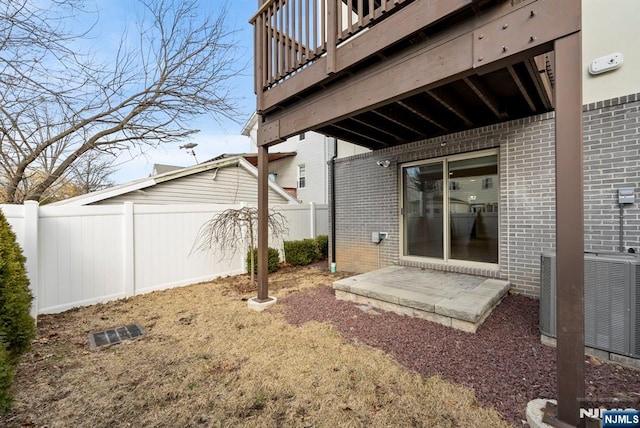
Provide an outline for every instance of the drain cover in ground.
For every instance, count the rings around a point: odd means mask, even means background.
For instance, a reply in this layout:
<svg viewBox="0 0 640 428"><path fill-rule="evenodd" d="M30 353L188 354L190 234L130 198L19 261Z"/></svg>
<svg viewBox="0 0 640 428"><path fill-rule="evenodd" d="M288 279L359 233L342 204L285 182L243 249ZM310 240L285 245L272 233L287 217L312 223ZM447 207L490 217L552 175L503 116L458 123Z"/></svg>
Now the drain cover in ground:
<svg viewBox="0 0 640 428"><path fill-rule="evenodd" d="M88 337L89 341L90 349L95 349L120 343L125 340L130 340L144 337L145 333L144 329L139 324L135 323L126 326L118 327L96 332L89 333Z"/></svg>

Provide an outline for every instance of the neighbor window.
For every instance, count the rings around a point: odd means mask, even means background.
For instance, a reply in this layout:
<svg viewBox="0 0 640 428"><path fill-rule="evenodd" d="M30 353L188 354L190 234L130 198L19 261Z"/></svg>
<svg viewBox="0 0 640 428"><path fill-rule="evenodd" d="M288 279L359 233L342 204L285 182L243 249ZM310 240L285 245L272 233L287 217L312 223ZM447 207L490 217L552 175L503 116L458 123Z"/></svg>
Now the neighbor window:
<svg viewBox="0 0 640 428"><path fill-rule="evenodd" d="M306 137L304 132L300 134L299 135L299 139L300 141L305 140Z"/></svg>
<svg viewBox="0 0 640 428"><path fill-rule="evenodd" d="M298 188L305 188L306 184L306 168L304 164L300 164L302 165L298 165Z"/></svg>

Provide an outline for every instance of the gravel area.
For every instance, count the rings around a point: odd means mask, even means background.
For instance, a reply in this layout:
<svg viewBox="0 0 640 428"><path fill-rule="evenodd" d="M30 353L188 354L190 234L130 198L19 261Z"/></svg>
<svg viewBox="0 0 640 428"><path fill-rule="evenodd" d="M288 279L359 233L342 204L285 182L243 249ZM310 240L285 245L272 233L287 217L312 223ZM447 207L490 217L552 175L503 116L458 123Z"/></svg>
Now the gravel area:
<svg viewBox="0 0 640 428"><path fill-rule="evenodd" d="M426 377L438 375L453 382L466 385L474 389L481 405L495 407L507 421L515 426L522 426L527 402L533 399L555 397L556 385L556 368L555 349L541 344L538 327L538 301L519 295L508 295L474 335L423 320L381 311L364 311L355 303L336 300L332 289L328 286L320 286L312 289L295 293L281 300L285 317L289 323L298 325L312 320L331 323L348 339L380 349L392 355L398 362ZM585 372L587 399L616 397L635 402L634 408L640 408L640 371L586 357Z"/></svg>

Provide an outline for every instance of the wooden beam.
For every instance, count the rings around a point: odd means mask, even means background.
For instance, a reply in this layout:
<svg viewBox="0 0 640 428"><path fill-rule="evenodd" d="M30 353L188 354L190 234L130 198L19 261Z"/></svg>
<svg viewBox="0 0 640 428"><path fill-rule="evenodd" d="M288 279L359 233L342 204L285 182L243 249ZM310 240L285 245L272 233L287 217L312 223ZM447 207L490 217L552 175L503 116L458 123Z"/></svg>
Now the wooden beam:
<svg viewBox="0 0 640 428"><path fill-rule="evenodd" d="M371 112L377 115L402 127L410 132L414 133L419 139L422 134L422 132L415 127L415 123L405 118L391 112L387 111L383 113L377 110L372 110Z"/></svg>
<svg viewBox="0 0 640 428"><path fill-rule="evenodd" d="M329 125L329 126L319 129L318 128L318 132L335 137L341 140L346 141L365 146L369 148L382 149L389 146L371 138L369 136L365 136L354 134L351 130L336 126L337 125Z"/></svg>
<svg viewBox="0 0 640 428"><path fill-rule="evenodd" d="M373 130L377 133L388 135L391 139L395 140L397 136L392 132L386 130L377 124L373 124L369 122L362 119L361 120L361 116L357 116L350 119L350 120L360 124L365 127Z"/></svg>
<svg viewBox="0 0 640 428"><path fill-rule="evenodd" d="M370 134L359 131L357 131L352 128L346 128L338 124L331 124L335 128L343 131L357 136L364 139L374 142L381 146L386 147L390 146L390 144L378 138L374 137Z"/></svg>
<svg viewBox="0 0 640 428"><path fill-rule="evenodd" d="M542 0L538 0L515 10L511 13L477 28L475 32L474 42L474 67L479 68L491 63L505 60L514 55L543 46L559 38L577 31L581 28L581 15L574 12L580 8L581 0L563 0L562 2ZM517 61L511 59L506 62L513 63Z"/></svg>
<svg viewBox="0 0 640 428"><path fill-rule="evenodd" d="M546 109L553 109L553 96L550 79L547 75L545 65L539 63L543 62L542 57L537 57L525 61L525 65L535 85L541 99Z"/></svg>
<svg viewBox="0 0 640 428"><path fill-rule="evenodd" d="M500 111L497 102L491 93L483 87L483 85L473 75L468 77L464 77L463 80L467 85L494 114L497 118L502 120L506 118L506 113Z"/></svg>
<svg viewBox="0 0 640 428"><path fill-rule="evenodd" d="M555 41L556 81L555 90L556 179L556 234L557 304L556 308L557 330L557 377L558 417L560 421L576 427L579 422L580 399L585 398L584 379L584 225L583 170L582 64L582 51L581 32L577 33Z"/></svg>
<svg viewBox="0 0 640 428"><path fill-rule="evenodd" d="M398 104L399 105L410 112L444 131L448 131L448 128L438 122L434 119L418 110L416 106L412 106L408 100L406 101L399 101Z"/></svg>
<svg viewBox="0 0 640 428"><path fill-rule="evenodd" d="M549 84L551 88L552 100L553 98L553 88L555 85L555 55L551 54L546 54L543 56L541 55L534 58L539 70L544 70Z"/></svg>
<svg viewBox="0 0 640 428"><path fill-rule="evenodd" d="M382 63L315 94L284 110L267 115L266 124L279 121L278 135L282 138L287 138L305 130L319 128L347 117L351 117L362 111L370 110L412 94L422 92L436 83L441 84L459 79L463 75L472 74L472 45L471 34L456 38L438 46L427 45L407 53L393 61ZM259 141L259 144L272 144L267 141Z"/></svg>
<svg viewBox="0 0 640 428"><path fill-rule="evenodd" d="M259 116L259 126L257 136L257 145L270 145L278 143L283 141L286 139L281 137L280 130L280 121L276 120L269 123L263 123L261 116Z"/></svg>
<svg viewBox="0 0 640 428"><path fill-rule="evenodd" d="M518 75L512 65L508 65L507 68L510 75L514 81L520 92L523 97L527 103L532 113L536 113L537 109L527 90L524 86Z"/></svg>
<svg viewBox="0 0 640 428"><path fill-rule="evenodd" d="M434 90L428 90L424 92L448 110L459 118L464 122L466 126L471 127L474 125L467 115L462 112L462 108L455 101L449 97L445 95L440 95L436 94Z"/></svg>

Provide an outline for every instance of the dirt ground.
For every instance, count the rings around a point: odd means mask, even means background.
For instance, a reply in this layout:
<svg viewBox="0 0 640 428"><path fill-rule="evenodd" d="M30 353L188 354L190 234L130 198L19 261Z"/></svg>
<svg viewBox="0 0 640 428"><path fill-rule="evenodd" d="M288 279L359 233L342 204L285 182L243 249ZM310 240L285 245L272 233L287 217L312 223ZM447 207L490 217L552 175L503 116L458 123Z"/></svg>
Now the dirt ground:
<svg viewBox="0 0 640 428"><path fill-rule="evenodd" d="M0 417L0 427L126 427L267 426L340 427L359 426L495 427L508 426L495 410L480 406L471 388L453 384L436 376L424 377L404 367L383 351L345 339L331 323L312 321L296 326L286 321L281 309L260 313L249 311L245 300L256 293L248 290L246 277L238 276L68 311L62 314L39 316L36 341L20 364L14 385L15 411ZM270 292L281 299L320 285L328 286L337 276L315 267L297 269L286 268L270 276ZM88 346L87 333L134 323L138 323L148 332L145 338L93 351Z"/></svg>

